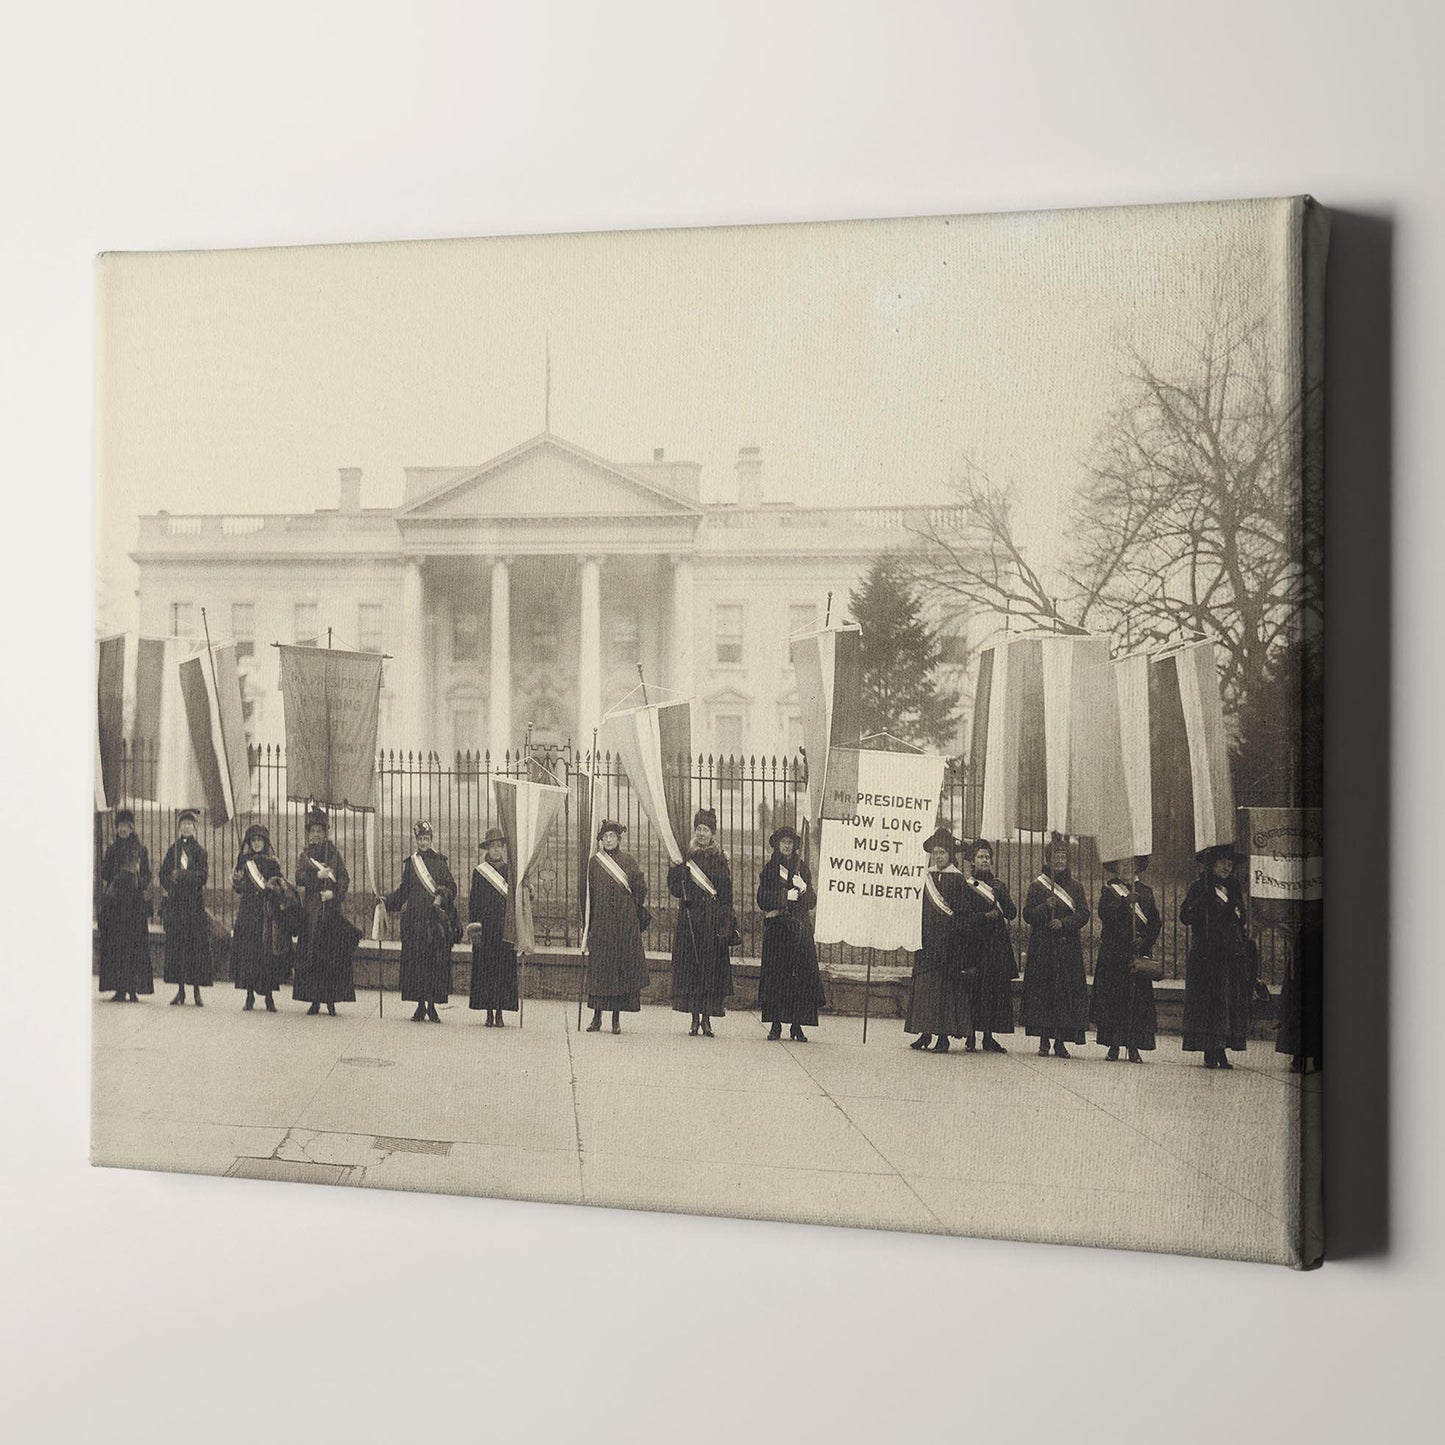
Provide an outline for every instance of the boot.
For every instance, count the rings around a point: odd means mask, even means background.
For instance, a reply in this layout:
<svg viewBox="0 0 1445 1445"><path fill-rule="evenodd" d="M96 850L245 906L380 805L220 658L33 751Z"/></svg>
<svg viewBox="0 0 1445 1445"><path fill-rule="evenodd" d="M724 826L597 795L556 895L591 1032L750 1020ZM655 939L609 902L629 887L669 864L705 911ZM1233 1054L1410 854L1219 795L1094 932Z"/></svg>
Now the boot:
<svg viewBox="0 0 1445 1445"><path fill-rule="evenodd" d="M940 1034L937 1039L932 1051L939 1053L947 1053L950 1049L950 1040L948 1034Z"/></svg>
<svg viewBox="0 0 1445 1445"><path fill-rule="evenodd" d="M601 1010L594 1010L591 1021L587 1026L585 1031L590 1032L598 1032L601 1028Z"/></svg>
<svg viewBox="0 0 1445 1445"><path fill-rule="evenodd" d="M985 1032L983 1036L982 1045L982 1050L986 1052L1007 1053L1006 1048L998 1042L990 1032Z"/></svg>
<svg viewBox="0 0 1445 1445"><path fill-rule="evenodd" d="M779 1041L781 1038L781 1023L775 1021L771 1026L767 1037L768 1041Z"/></svg>
<svg viewBox="0 0 1445 1445"><path fill-rule="evenodd" d="M193 999L195 1007L202 1007L203 1003L200 991L200 987L197 985L193 987Z"/></svg>
<svg viewBox="0 0 1445 1445"><path fill-rule="evenodd" d="M700 1022L698 1013L691 1014L690 1036L697 1036L699 1032Z"/></svg>
<svg viewBox="0 0 1445 1445"><path fill-rule="evenodd" d="M1112 1046L1108 1049L1107 1056L1108 1061L1117 1061L1119 1058L1119 1050L1118 1046Z"/></svg>
<svg viewBox="0 0 1445 1445"><path fill-rule="evenodd" d="M1234 1065L1229 1061L1225 1049L1220 1049L1216 1051L1216 1067L1222 1069L1232 1069Z"/></svg>
<svg viewBox="0 0 1445 1445"><path fill-rule="evenodd" d="M429 1001L426 1010L426 1016L429 1022L439 1023L440 1019L434 1003Z"/></svg>
<svg viewBox="0 0 1445 1445"><path fill-rule="evenodd" d="M1049 1037L1045 1036L1040 1038L1038 1049L1039 1056L1047 1056L1050 1052L1050 1042Z"/></svg>
<svg viewBox="0 0 1445 1445"><path fill-rule="evenodd" d="M965 1051L974 1053L977 1049L977 1043L976 1034L971 1032L965 1039Z"/></svg>
<svg viewBox="0 0 1445 1445"><path fill-rule="evenodd" d="M505 1021L503 1016L503 1012L500 1008L495 1011L495 1018L494 1027L500 1028L505 1026Z"/></svg>
<svg viewBox="0 0 1445 1445"><path fill-rule="evenodd" d="M700 1026L702 1035L708 1038L713 1038L714 1036L710 1021L710 1016L705 1014L701 1016L701 1022Z"/></svg>
<svg viewBox="0 0 1445 1445"><path fill-rule="evenodd" d="M620 1034L621 1030L620 1019L620 1010L613 1010L611 1017L611 1030L613 1034Z"/></svg>
<svg viewBox="0 0 1445 1445"><path fill-rule="evenodd" d="M265 1003L266 1011L274 1013L278 1012L271 992L269 990L265 995Z"/></svg>
<svg viewBox="0 0 1445 1445"><path fill-rule="evenodd" d="M790 1039L796 1042L805 1043L810 1042L800 1025L795 1024L790 1027Z"/></svg>
<svg viewBox="0 0 1445 1445"><path fill-rule="evenodd" d="M139 1002L139 996L137 991L133 990L129 992L128 997L129 1001L134 1002Z"/></svg>
<svg viewBox="0 0 1445 1445"><path fill-rule="evenodd" d="M1130 1047L1127 1052L1127 1057L1129 1062L1137 1064L1143 1062L1141 1055L1138 1049Z"/></svg>
<svg viewBox="0 0 1445 1445"><path fill-rule="evenodd" d="M1071 1058L1072 1056L1066 1047L1063 1039L1059 1038L1054 1041L1053 1050L1056 1057L1063 1058Z"/></svg>
<svg viewBox="0 0 1445 1445"><path fill-rule="evenodd" d="M249 1011L253 1009L255 1004L255 996L253 990L248 988L243 1006L243 1011Z"/></svg>
<svg viewBox="0 0 1445 1445"><path fill-rule="evenodd" d="M320 1009L320 1005L319 1001L313 1001L307 1011L307 1016L314 1016L319 1014Z"/></svg>
<svg viewBox="0 0 1445 1445"><path fill-rule="evenodd" d="M334 1002L329 1002L326 1006L329 1015L334 1017L336 1014L336 1007Z"/></svg>
<svg viewBox="0 0 1445 1445"><path fill-rule="evenodd" d="M185 1004L185 991L184 984L178 988L177 993L170 1002L172 1006Z"/></svg>
<svg viewBox="0 0 1445 1445"><path fill-rule="evenodd" d="M127 1001L125 997L124 991L118 990L113 993L110 1001L115 1002L122 1002Z"/></svg>
<svg viewBox="0 0 1445 1445"><path fill-rule="evenodd" d="M912 1050L924 1050L929 1048L932 1042L932 1034L925 1033L920 1035L918 1039L914 1040L909 1046Z"/></svg>
<svg viewBox="0 0 1445 1445"><path fill-rule="evenodd" d="M1203 1066L1208 1069L1213 1069L1217 1067L1216 1055L1216 1051L1212 1049L1208 1049L1204 1050Z"/></svg>
<svg viewBox="0 0 1445 1445"><path fill-rule="evenodd" d="M422 1022L426 1020L426 1004L419 1001L412 1016L412 1021Z"/></svg>

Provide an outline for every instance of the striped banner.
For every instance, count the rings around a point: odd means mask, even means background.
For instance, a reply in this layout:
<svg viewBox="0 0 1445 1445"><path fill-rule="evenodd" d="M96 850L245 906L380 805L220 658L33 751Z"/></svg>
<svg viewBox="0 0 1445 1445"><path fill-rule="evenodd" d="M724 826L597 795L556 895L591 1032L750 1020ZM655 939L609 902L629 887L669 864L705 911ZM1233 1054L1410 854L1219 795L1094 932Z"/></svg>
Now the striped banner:
<svg viewBox="0 0 1445 1445"><path fill-rule="evenodd" d="M1118 759L1122 782L1122 806L1111 809L1108 828L1101 829L1098 844L1102 861L1153 855L1153 776L1150 736L1150 658L1142 654L1119 659L1112 664L1118 717Z"/></svg>
<svg viewBox="0 0 1445 1445"><path fill-rule="evenodd" d="M214 822L223 824L253 809L239 676L234 643L224 643L182 662L179 668L180 689L207 808Z"/></svg>
<svg viewBox="0 0 1445 1445"><path fill-rule="evenodd" d="M508 894L503 937L514 944L519 954L529 955L536 951L529 891L524 886L541 853L547 835L566 802L569 791L564 787L510 778L493 778L493 790L501 827L506 834L510 880L515 881Z"/></svg>
<svg viewBox="0 0 1445 1445"><path fill-rule="evenodd" d="M125 683L126 638L123 634L99 640L96 645L97 695L97 758L98 774L96 796L97 807L103 809L113 806L120 798L124 753Z"/></svg>
<svg viewBox="0 0 1445 1445"><path fill-rule="evenodd" d="M680 840L690 836L691 812L689 789L691 774L691 703L683 701L622 710L606 715L599 733L604 747L616 754L644 812L673 864L684 860Z"/></svg>
<svg viewBox="0 0 1445 1445"><path fill-rule="evenodd" d="M807 759L808 801L807 818L815 824L826 815L825 783L835 747L857 749L861 738L861 630L855 626L807 633L790 640L790 656L795 673ZM856 760L845 760L844 793L856 791Z"/></svg>
<svg viewBox="0 0 1445 1445"><path fill-rule="evenodd" d="M1235 841L1234 805L1215 644L1206 641L1189 645L1156 664L1166 680L1172 672L1178 694L1179 714L1182 718L1190 784L1188 797L1192 815L1194 852Z"/></svg>

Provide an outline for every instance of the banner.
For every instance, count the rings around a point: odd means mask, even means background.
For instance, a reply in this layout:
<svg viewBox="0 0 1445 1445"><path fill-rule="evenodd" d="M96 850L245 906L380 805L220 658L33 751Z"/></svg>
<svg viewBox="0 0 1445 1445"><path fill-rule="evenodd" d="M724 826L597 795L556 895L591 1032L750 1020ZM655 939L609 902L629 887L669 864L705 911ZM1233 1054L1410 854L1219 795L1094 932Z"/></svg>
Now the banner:
<svg viewBox="0 0 1445 1445"><path fill-rule="evenodd" d="M383 660L382 655L283 645L279 649L285 721L288 798L293 800L312 801L363 809L371 807L375 775L379 703Z"/></svg>
<svg viewBox="0 0 1445 1445"><path fill-rule="evenodd" d="M820 827L816 937L818 942L843 942L860 947L917 950L921 945L921 913L924 877L928 861L922 845L936 825L946 760L937 756L852 750L857 768L857 788L852 794L853 810L845 816L826 816Z"/></svg>
<svg viewBox="0 0 1445 1445"><path fill-rule="evenodd" d="M510 778L493 778L493 790L501 827L507 838L509 873L514 885L508 891L504 929L504 938L514 944L519 954L528 955L535 951L530 892L525 886L541 855L546 837L567 799L567 788Z"/></svg>
<svg viewBox="0 0 1445 1445"><path fill-rule="evenodd" d="M181 662L178 672L190 736L208 811L214 824L223 824L253 809L239 678L234 643L224 643Z"/></svg>
<svg viewBox="0 0 1445 1445"><path fill-rule="evenodd" d="M121 795L124 750L125 674L126 639L123 634L99 640L96 645L98 769L96 807L102 810L116 805Z"/></svg>
<svg viewBox="0 0 1445 1445"><path fill-rule="evenodd" d="M673 864L683 861L681 841L690 837L691 705L687 700L618 711L607 715L600 726L601 745L616 754L644 812Z"/></svg>
<svg viewBox="0 0 1445 1445"><path fill-rule="evenodd" d="M575 854L577 866L576 888L581 922L581 949L586 952L589 920L588 898L591 855L595 847L593 818L597 759L590 757L585 768L580 766L573 770L575 833Z"/></svg>
<svg viewBox="0 0 1445 1445"><path fill-rule="evenodd" d="M824 815L823 791L833 746L857 748L861 735L861 630L855 626L803 634L790 640L790 656L795 672L807 766L808 818L815 825Z"/></svg>
<svg viewBox="0 0 1445 1445"><path fill-rule="evenodd" d="M1319 901L1323 899L1323 810L1291 808L1242 808L1249 859L1247 887L1251 900Z"/></svg>

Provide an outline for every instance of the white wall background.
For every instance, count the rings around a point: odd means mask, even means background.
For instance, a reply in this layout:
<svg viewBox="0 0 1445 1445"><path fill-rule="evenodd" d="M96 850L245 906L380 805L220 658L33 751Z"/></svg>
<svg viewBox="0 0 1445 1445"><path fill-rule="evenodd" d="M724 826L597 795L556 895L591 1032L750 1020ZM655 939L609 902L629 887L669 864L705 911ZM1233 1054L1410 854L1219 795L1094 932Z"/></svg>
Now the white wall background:
<svg viewBox="0 0 1445 1445"><path fill-rule="evenodd" d="M944 3L932 0L454 3L208 6L140 0L128 5L57 3L10 12L0 64L0 377L6 513L3 875L8 902L0 1012L0 1371L7 1438L18 1440L517 1439L960 1438L1393 1438L1433 1394L1441 1271L1441 969L1433 922L1439 867L1425 846L1443 796L1435 545L1445 526L1438 427L1445 320L1439 9L1397 0L1303 6L1278 0ZM1386 1256L1332 1264L1311 1276L1215 1262L89 1170L85 1162L89 999L82 899L89 877L92 256L102 249L201 247L890 215L1301 192L1395 220L1395 908L1390 1073L1394 1111L1392 1244ZM1379 468L1332 483L1378 490ZM1381 973L1385 959L1361 954L1349 966ZM1356 900L1384 918L1385 897Z"/></svg>

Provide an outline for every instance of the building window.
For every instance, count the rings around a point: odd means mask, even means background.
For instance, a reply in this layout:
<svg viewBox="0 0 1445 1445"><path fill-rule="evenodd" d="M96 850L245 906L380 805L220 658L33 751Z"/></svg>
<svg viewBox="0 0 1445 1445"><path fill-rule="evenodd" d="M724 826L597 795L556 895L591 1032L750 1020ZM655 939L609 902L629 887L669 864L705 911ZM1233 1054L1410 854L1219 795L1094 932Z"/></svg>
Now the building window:
<svg viewBox="0 0 1445 1445"><path fill-rule="evenodd" d="M626 610L612 615L609 637L610 662L615 668L633 664L639 660L639 638L640 634L638 614L635 610Z"/></svg>
<svg viewBox="0 0 1445 1445"><path fill-rule="evenodd" d="M195 604L188 602L172 602L170 612L170 633L172 637L189 638L196 636L195 615Z"/></svg>
<svg viewBox="0 0 1445 1445"><path fill-rule="evenodd" d="M294 612L294 642L300 646L317 646L319 638L318 626L319 610L318 604L311 602L295 603Z"/></svg>
<svg viewBox="0 0 1445 1445"><path fill-rule="evenodd" d="M805 633L816 631L818 626L818 609L816 603L803 603L799 604L790 604L788 610L788 632L790 637Z"/></svg>
<svg viewBox="0 0 1445 1445"><path fill-rule="evenodd" d="M238 663L242 663L255 657L255 606L251 603L234 603L231 609L231 630L234 641Z"/></svg>
<svg viewBox="0 0 1445 1445"><path fill-rule="evenodd" d="M360 603L358 611L358 633L357 644L360 651L379 654L384 652L383 625L383 614L382 605L378 603Z"/></svg>
<svg viewBox="0 0 1445 1445"><path fill-rule="evenodd" d="M719 665L732 666L742 665L743 657L743 624L744 610L742 604L734 603L717 604L715 615L715 660Z"/></svg>
<svg viewBox="0 0 1445 1445"><path fill-rule="evenodd" d="M475 662L480 659L481 637L481 618L477 612L456 610L452 615L452 659L457 662Z"/></svg>

